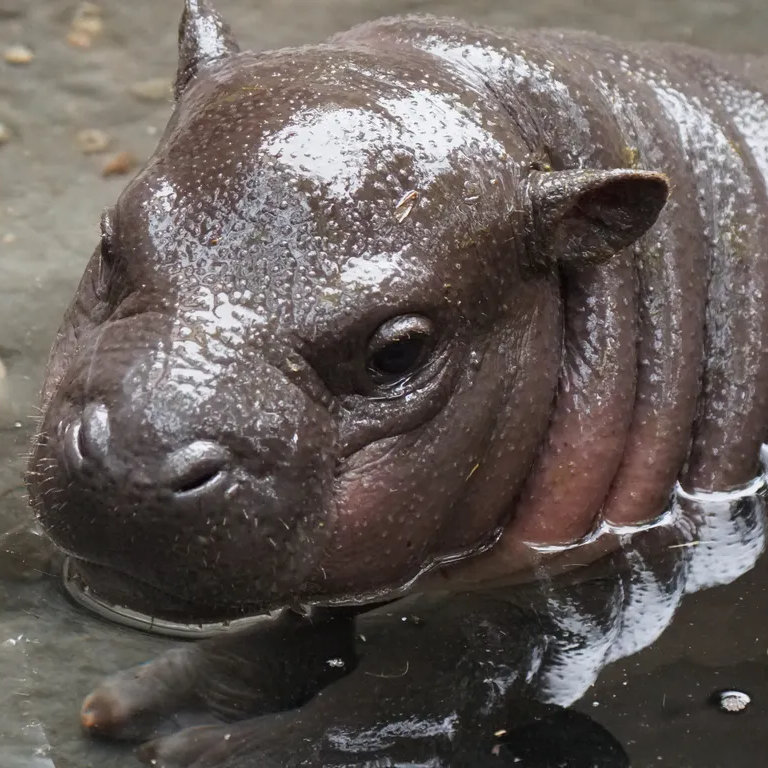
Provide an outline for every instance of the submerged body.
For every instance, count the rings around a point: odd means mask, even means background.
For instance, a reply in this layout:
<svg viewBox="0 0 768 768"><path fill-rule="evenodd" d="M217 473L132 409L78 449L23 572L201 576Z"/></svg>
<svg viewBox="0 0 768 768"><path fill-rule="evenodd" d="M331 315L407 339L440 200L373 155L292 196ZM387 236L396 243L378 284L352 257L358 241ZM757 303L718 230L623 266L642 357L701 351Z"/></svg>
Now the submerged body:
<svg viewBox="0 0 768 768"><path fill-rule="evenodd" d="M151 615L184 620L227 619L300 603L357 605L391 598L406 589L485 588L531 579L542 563L553 571L597 560L620 546L620 537L659 527L677 486L690 493L738 489L756 477L768 425L768 261L761 247L768 237L768 59L724 57L675 45L622 45L590 34L553 31L503 33L427 16L364 24L319 46L258 54L240 53L226 25L204 4L190 1L182 22L176 110L155 154L103 218L102 237L54 346L44 393L45 411L28 481L39 518L93 592Z"/></svg>

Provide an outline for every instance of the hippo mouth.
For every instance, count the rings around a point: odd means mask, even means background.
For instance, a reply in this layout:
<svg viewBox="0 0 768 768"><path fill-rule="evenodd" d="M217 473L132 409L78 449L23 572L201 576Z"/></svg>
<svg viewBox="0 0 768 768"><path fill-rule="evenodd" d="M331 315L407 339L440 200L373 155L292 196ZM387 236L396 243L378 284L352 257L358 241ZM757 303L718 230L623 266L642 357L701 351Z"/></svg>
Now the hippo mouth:
<svg viewBox="0 0 768 768"><path fill-rule="evenodd" d="M63 562L62 573L62 584L67 595L79 606L109 622L153 634L177 638L199 639L250 627L277 618L285 609L229 618L209 613L196 616L194 605L143 581L106 566L98 565L68 556Z"/></svg>

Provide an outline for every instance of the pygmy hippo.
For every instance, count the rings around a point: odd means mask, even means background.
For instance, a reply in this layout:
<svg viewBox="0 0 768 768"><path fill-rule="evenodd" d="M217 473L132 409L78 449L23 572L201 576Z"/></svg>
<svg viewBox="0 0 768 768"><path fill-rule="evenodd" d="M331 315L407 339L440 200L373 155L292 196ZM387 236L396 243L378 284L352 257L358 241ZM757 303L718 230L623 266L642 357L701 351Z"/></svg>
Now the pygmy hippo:
<svg viewBox="0 0 768 768"><path fill-rule="evenodd" d="M557 31L495 31L448 19L416 16L365 23L320 45L261 53L240 52L228 26L204 0L187 0L181 24L175 110L155 152L101 220L101 236L52 349L28 480L32 503L45 530L93 594L152 616L179 621L229 620L279 608L291 609L259 640L229 656L253 670L201 695L206 662L189 649L168 655L90 696L82 718L91 731L149 737L142 719L185 691L235 724L182 731L154 742L150 753L166 765L393 765L414 760L432 732L410 709L410 697L390 698L394 675L326 687L355 663L353 616L364 608L415 591L478 591L470 624L487 639L439 669L440 686L456 690L491 663L510 669L503 638L514 630L518 609L479 593L612 557L625 541L661 526L676 490L691 494L740 488L758 474L759 449L768 429L768 258L768 58L726 57L676 45L620 44L592 34ZM406 723L390 762L365 762L385 741L374 730L385 707ZM504 684L492 700L467 702L466 713L503 707ZM327 746L328 712L345 735ZM263 719L255 716L303 704L308 707Z"/></svg>

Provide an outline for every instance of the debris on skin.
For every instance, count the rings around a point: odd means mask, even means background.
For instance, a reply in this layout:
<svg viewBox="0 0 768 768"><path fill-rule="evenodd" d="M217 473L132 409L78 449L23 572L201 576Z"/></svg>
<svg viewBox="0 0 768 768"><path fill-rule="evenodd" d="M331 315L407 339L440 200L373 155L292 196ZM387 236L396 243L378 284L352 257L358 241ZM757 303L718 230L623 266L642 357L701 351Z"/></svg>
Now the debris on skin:
<svg viewBox="0 0 768 768"><path fill-rule="evenodd" d="M74 13L66 39L71 46L81 48L89 48L92 44L93 40L103 32L103 22L101 14L101 9L97 4L90 2L82 2L77 7Z"/></svg>
<svg viewBox="0 0 768 768"><path fill-rule="evenodd" d="M114 176L125 175L135 168L138 163L136 156L132 153L127 151L121 151L107 159L102 168L101 175L105 178Z"/></svg>
<svg viewBox="0 0 768 768"><path fill-rule="evenodd" d="M15 65L25 65L31 63L35 57L33 51L28 47L22 44L17 44L6 47L3 53L3 58L7 63Z"/></svg>
<svg viewBox="0 0 768 768"><path fill-rule="evenodd" d="M105 132L98 129L83 129L76 134L76 141L78 146L83 154L96 154L104 151L110 145L110 136Z"/></svg>
<svg viewBox="0 0 768 768"><path fill-rule="evenodd" d="M11 137L11 132L9 128L4 124L0 122L0 146L10 141Z"/></svg>
<svg viewBox="0 0 768 768"><path fill-rule="evenodd" d="M415 206L419 196L418 190L411 190L402 196L395 206L395 217L398 223L402 223L410 214Z"/></svg>
<svg viewBox="0 0 768 768"><path fill-rule="evenodd" d="M161 77L157 77L134 83L129 88L129 93L136 98L142 101L158 102L159 101L171 100L172 92L172 85L169 79Z"/></svg>

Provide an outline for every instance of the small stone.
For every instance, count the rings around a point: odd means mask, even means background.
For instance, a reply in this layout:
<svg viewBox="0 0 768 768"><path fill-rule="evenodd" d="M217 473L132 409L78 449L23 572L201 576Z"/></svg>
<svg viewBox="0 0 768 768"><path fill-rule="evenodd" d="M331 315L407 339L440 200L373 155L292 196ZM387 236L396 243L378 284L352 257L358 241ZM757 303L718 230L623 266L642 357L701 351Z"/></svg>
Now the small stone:
<svg viewBox="0 0 768 768"><path fill-rule="evenodd" d="M714 696L714 701L720 710L727 713L734 714L740 713L746 710L751 703L751 697L745 692L731 689L717 692Z"/></svg>
<svg viewBox="0 0 768 768"><path fill-rule="evenodd" d="M7 143L11 140L11 132L9 128L4 124L0 122L0 145Z"/></svg>
<svg viewBox="0 0 768 768"><path fill-rule="evenodd" d="M90 47L92 43L92 37L85 33L75 30L71 30L67 33L66 42L72 47L85 49Z"/></svg>
<svg viewBox="0 0 768 768"><path fill-rule="evenodd" d="M162 77L158 77L142 81L136 82L129 87L130 94L140 100L153 102L170 100L171 96L171 82L166 78Z"/></svg>
<svg viewBox="0 0 768 768"><path fill-rule="evenodd" d="M15 242L17 238L15 233L9 232L3 235L2 242L5 244L11 244Z"/></svg>
<svg viewBox="0 0 768 768"><path fill-rule="evenodd" d="M95 154L104 151L108 146L110 142L110 138L106 132L98 129L82 129L76 136L76 141L80 149L83 154Z"/></svg>
<svg viewBox="0 0 768 768"><path fill-rule="evenodd" d="M136 156L130 152L126 151L121 151L109 158L102 167L102 175L104 178L119 175L124 175L130 172L138 163Z"/></svg>
<svg viewBox="0 0 768 768"><path fill-rule="evenodd" d="M6 378L7 374L7 372L4 364L1 359L0 362L0 380L2 380Z"/></svg>
<svg viewBox="0 0 768 768"><path fill-rule="evenodd" d="M85 48L90 47L94 39L103 32L103 21L101 17L101 8L93 2L83 2L78 5L74 13L66 39L68 43L74 47Z"/></svg>
<svg viewBox="0 0 768 768"><path fill-rule="evenodd" d="M34 60L34 52L28 47L21 44L13 45L6 48L3 53L4 60L8 63L16 65L23 65L28 64Z"/></svg>

